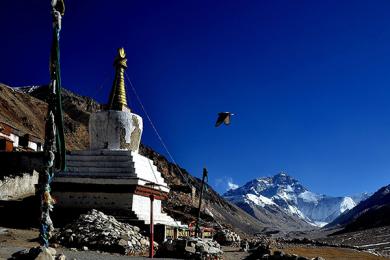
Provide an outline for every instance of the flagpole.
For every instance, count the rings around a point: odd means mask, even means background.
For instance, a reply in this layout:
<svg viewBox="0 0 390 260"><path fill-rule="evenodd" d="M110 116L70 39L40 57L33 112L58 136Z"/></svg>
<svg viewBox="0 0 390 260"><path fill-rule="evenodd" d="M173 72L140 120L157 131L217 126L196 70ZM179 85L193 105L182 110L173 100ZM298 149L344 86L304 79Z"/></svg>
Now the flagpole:
<svg viewBox="0 0 390 260"><path fill-rule="evenodd" d="M45 159L44 172L40 174L39 181L39 193L41 201L40 230L39 240L41 246L48 247L49 243L54 227L50 216L50 212L53 208L54 202L50 194L51 189L50 186L55 171L65 170L65 147L63 127L62 102L61 99L61 83L59 55L59 39L61 27L61 20L65 10L63 0L51 0L52 7L53 27L53 40L51 49L50 64L50 73L51 81L48 88L48 96L47 98L48 108L45 129L45 140L44 149Z"/></svg>

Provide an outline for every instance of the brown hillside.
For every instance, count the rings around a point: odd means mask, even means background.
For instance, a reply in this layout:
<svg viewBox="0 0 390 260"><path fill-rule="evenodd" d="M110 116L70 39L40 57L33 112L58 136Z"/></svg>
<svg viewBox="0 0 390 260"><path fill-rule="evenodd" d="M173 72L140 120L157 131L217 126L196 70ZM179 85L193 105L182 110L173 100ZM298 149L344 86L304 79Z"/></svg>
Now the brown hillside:
<svg viewBox="0 0 390 260"><path fill-rule="evenodd" d="M3 119L21 130L34 134L42 138L44 137L44 122L47 106L45 102L45 94L48 87L30 87L14 89L1 84L0 89L2 94L0 98L0 119ZM196 215L196 209L198 202L198 192L196 194L196 198L192 200L191 195L180 191L180 186L195 187L196 191L200 190L200 181L183 169L179 171L177 166L169 162L166 158L149 148L141 145L140 153L153 160L156 165L171 188L168 201L164 202L164 210L183 222L188 223L194 220ZM63 89L64 120L67 150L78 150L87 149L89 144L88 131L88 123L90 114L100 108L100 104L88 97L83 97ZM241 209L225 200L208 185L205 195L205 204L203 208L202 218L211 226L217 226L221 225L231 227L241 234L251 234L262 231L266 227ZM268 226L272 228L271 221Z"/></svg>
<svg viewBox="0 0 390 260"><path fill-rule="evenodd" d="M16 128L25 133L32 134L43 139L44 135L44 121L47 109L47 104L40 100L29 96L19 92L5 85L0 83L0 121L4 122Z"/></svg>

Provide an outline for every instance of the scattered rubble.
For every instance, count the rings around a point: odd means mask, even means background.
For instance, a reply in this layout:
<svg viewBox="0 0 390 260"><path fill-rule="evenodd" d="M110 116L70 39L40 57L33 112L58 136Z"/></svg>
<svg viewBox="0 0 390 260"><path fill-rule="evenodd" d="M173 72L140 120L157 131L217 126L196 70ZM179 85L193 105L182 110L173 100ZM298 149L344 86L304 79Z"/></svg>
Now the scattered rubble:
<svg viewBox="0 0 390 260"><path fill-rule="evenodd" d="M290 260L325 260L321 257L309 258L303 256L299 256L295 254L288 254L280 250L279 248L282 248L279 243L272 239L261 237L262 238L257 238L249 242L252 253L247 259L267 259Z"/></svg>
<svg viewBox="0 0 390 260"><path fill-rule="evenodd" d="M305 247L309 246L316 247L329 247L346 248L358 250L363 251L362 249L357 246L354 246L337 243L333 242L333 243L321 241L305 238L295 238L291 239L281 238L277 238L276 242L279 248L283 248L285 244L288 244L298 246L305 246Z"/></svg>
<svg viewBox="0 0 390 260"><path fill-rule="evenodd" d="M223 252L219 243L210 239L206 239L196 238L191 237L187 238L175 239L176 240L169 239L162 244L157 253L157 257L171 257L187 259L223 259Z"/></svg>
<svg viewBox="0 0 390 260"><path fill-rule="evenodd" d="M99 211L93 209L86 214L81 215L76 221L66 226L56 233L53 239L56 242L69 248L77 248L85 251L91 249L129 255L142 255L147 254L149 247L149 239L140 234L140 228L124 223L119 222L112 216L106 215ZM155 247L157 247L157 243L155 243Z"/></svg>
<svg viewBox="0 0 390 260"><path fill-rule="evenodd" d="M339 245L343 247L349 247L355 249L369 252L375 254L387 257L390 257L390 252L388 249L390 242L390 236L386 236L383 234L390 234L390 226L385 226L383 227L375 228L340 234L323 237L318 239L320 243L321 242L328 245Z"/></svg>
<svg viewBox="0 0 390 260"><path fill-rule="evenodd" d="M33 248L22 250L17 252L12 255L11 260L62 260L66 259L65 255L61 254L57 254L56 250L54 248L48 247L49 248L41 247L33 247Z"/></svg>
<svg viewBox="0 0 390 260"><path fill-rule="evenodd" d="M228 229L222 229L218 231L217 231L215 235L214 236L214 240L218 242L219 244L229 246L239 246L240 244L241 239L239 235L232 231Z"/></svg>
<svg viewBox="0 0 390 260"><path fill-rule="evenodd" d="M324 258L320 257L312 258L308 258L303 256L299 256L295 254L287 254L280 250L276 250L272 252L271 248L269 246L265 245L260 245L252 254L248 259L255 259L282 260L325 260Z"/></svg>

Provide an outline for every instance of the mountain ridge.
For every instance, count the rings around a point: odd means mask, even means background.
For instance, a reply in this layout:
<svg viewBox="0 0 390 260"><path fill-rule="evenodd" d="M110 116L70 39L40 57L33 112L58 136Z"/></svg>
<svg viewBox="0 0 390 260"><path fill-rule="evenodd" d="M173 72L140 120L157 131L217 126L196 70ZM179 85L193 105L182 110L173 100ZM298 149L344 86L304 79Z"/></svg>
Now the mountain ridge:
<svg viewBox="0 0 390 260"><path fill-rule="evenodd" d="M344 228L343 232L350 231L354 231L359 230L365 228L373 228L388 225L390 225L390 185L386 185L378 190L371 196L357 205L357 206L341 215L330 223L324 227L329 228L342 227Z"/></svg>
<svg viewBox="0 0 390 260"><path fill-rule="evenodd" d="M334 197L322 194L318 194L310 191L297 180L287 174L282 172L271 177L262 177L251 180L242 186L235 189L232 189L223 194L224 197L237 205L249 204L257 208L261 207L270 210L280 209L307 222L312 225L318 226L322 226L332 221L342 213L355 207L360 201L368 196L367 192L359 195Z"/></svg>

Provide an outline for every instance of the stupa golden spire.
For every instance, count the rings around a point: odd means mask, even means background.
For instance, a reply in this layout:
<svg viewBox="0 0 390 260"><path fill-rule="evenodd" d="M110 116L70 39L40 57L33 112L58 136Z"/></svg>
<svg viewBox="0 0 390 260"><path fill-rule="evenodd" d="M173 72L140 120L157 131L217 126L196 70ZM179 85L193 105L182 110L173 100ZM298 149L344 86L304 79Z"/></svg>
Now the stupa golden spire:
<svg viewBox="0 0 390 260"><path fill-rule="evenodd" d="M108 106L108 110L114 110L123 111L127 106L126 90L125 86L124 75L124 71L127 67L127 61L125 52L123 47L118 49L118 54L114 61L114 66L116 71L109 99Z"/></svg>

